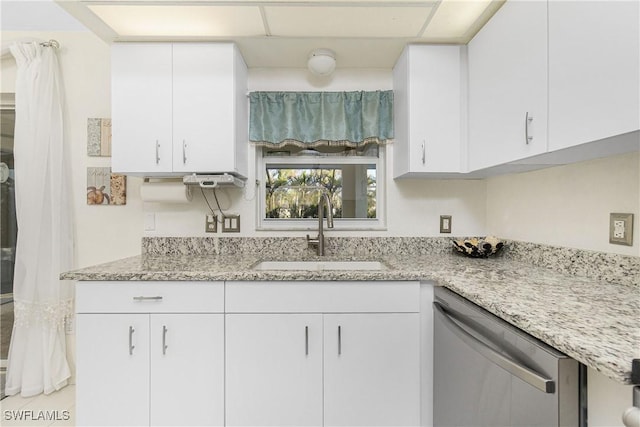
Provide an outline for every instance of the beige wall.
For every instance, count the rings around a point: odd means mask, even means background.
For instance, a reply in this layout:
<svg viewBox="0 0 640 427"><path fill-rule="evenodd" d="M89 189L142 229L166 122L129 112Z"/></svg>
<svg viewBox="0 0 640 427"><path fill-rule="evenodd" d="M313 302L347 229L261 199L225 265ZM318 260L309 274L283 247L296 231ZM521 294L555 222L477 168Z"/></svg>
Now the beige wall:
<svg viewBox="0 0 640 427"><path fill-rule="evenodd" d="M75 247L76 266L81 267L138 254L140 250L140 241L142 234L142 206L138 196L139 179L128 179L128 197L126 206L87 206L86 201L86 167L109 167L110 158L88 157L86 147L87 131L87 117L110 117L110 71L109 46L97 37L87 32L2 32L2 42L28 37L42 40L57 39L61 45L58 55L63 79L65 99L65 143L70 146L72 174L73 213L76 226ZM10 54L2 58L1 92L14 92L16 63Z"/></svg>
<svg viewBox="0 0 640 427"><path fill-rule="evenodd" d="M487 231L505 238L621 254L640 256L639 222L640 216L640 158L638 152L525 173L487 179ZM609 226L609 213L634 213L634 228L633 247L610 244L608 240Z"/></svg>

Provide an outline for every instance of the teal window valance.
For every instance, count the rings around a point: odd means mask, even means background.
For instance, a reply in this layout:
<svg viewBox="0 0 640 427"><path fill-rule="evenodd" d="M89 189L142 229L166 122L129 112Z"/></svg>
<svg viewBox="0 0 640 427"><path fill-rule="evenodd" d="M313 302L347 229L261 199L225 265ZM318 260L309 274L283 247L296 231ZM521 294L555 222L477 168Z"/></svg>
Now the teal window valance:
<svg viewBox="0 0 640 427"><path fill-rule="evenodd" d="M259 145L274 147L290 144L306 147L312 147L324 145L334 145L355 147L370 143L385 144L393 138L393 91L383 91L331 92L250 92L250 122L249 137L250 141Z"/></svg>

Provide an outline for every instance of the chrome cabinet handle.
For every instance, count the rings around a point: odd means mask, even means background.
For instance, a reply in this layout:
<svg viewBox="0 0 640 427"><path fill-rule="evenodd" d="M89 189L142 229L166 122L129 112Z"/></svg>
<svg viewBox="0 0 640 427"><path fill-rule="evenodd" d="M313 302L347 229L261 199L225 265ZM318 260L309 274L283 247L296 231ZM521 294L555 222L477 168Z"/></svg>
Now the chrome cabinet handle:
<svg viewBox="0 0 640 427"><path fill-rule="evenodd" d="M186 164L187 159L186 154L186 141L187 140L183 139L183 164Z"/></svg>
<svg viewBox="0 0 640 427"><path fill-rule="evenodd" d="M135 302L152 301L160 301L164 298L161 296L153 296L149 297L145 296L136 296L132 298Z"/></svg>
<svg viewBox="0 0 640 427"><path fill-rule="evenodd" d="M529 112L527 110L525 118L525 140L527 145L532 141L533 137L534 136L529 135L529 126L530 124L533 120L533 116L529 116Z"/></svg>
<svg viewBox="0 0 640 427"><path fill-rule="evenodd" d="M129 328L129 354L132 355L133 355L133 351L135 347L133 344L133 334L135 331L135 330L132 325Z"/></svg>
<svg viewBox="0 0 640 427"><path fill-rule="evenodd" d="M423 140L422 145L422 164L425 165L426 163L426 142L427 141Z"/></svg>
<svg viewBox="0 0 640 427"><path fill-rule="evenodd" d="M159 140L156 140L155 152L156 160L156 164L159 164L160 159L159 154L159 146L160 148Z"/></svg>
<svg viewBox="0 0 640 427"><path fill-rule="evenodd" d="M166 355L166 351L168 347L166 344L166 337L168 329L167 329L166 325L163 325L162 345L162 351L163 355Z"/></svg>
<svg viewBox="0 0 640 427"><path fill-rule="evenodd" d="M305 326L305 355L308 355L309 353L309 349L308 332L308 326Z"/></svg>
<svg viewBox="0 0 640 427"><path fill-rule="evenodd" d="M338 326L338 355L341 355L341 326Z"/></svg>
<svg viewBox="0 0 640 427"><path fill-rule="evenodd" d="M551 394L555 393L555 383L552 379L546 378L537 372L507 357L490 347L462 328L448 315L443 307L438 302L432 302L435 309L435 314L439 316L447 328L465 343L496 365L541 391L545 393Z"/></svg>

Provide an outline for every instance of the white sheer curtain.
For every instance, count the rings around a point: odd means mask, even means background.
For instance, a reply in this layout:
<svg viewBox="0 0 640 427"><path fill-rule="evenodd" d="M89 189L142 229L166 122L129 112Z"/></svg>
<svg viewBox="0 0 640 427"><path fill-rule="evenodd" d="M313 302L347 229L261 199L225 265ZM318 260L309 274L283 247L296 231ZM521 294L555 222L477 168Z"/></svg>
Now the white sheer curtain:
<svg viewBox="0 0 640 427"><path fill-rule="evenodd" d="M18 226L14 285L15 319L8 359L6 393L10 395L19 393L23 396L32 396L43 392L47 394L66 386L71 371L67 362L64 323L65 317L72 314L72 285L58 280L60 272L71 268L73 244L67 156L63 141L62 87L55 48L33 43L14 43L10 49L17 62L16 93L16 118L14 144L16 191L16 211Z"/></svg>

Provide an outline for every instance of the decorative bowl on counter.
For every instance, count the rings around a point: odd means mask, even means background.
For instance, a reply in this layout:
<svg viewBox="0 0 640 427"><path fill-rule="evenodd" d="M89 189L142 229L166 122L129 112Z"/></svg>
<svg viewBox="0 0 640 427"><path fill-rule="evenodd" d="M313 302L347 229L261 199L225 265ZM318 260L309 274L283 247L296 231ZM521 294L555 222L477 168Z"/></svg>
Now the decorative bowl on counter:
<svg viewBox="0 0 640 427"><path fill-rule="evenodd" d="M459 252L469 257L478 258L485 258L498 252L503 248L504 243L495 237L493 236L488 236L484 238L476 238L461 240L456 240L452 241L453 246Z"/></svg>

